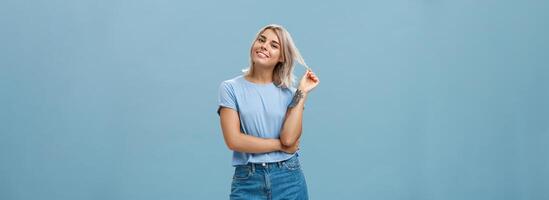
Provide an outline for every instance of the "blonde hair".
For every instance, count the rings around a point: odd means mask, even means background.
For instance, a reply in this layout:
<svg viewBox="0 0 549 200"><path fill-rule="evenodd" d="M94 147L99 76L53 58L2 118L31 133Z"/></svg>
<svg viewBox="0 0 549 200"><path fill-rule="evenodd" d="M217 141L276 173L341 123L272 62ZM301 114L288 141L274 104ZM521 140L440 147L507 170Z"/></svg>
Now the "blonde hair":
<svg viewBox="0 0 549 200"><path fill-rule="evenodd" d="M265 30L269 29L274 31L280 41L281 47L281 55L284 61L276 63L273 73L273 82L279 87L284 88L288 88L292 87L295 81L295 75L293 74L294 66L294 60L307 68L309 68L306 64L299 51L295 45L291 36L289 32L285 28L280 25L274 24L270 24L260 29L255 38L250 51L250 55L255 41ZM253 71L253 62L251 56L250 57L250 66L242 71L247 75L251 74Z"/></svg>

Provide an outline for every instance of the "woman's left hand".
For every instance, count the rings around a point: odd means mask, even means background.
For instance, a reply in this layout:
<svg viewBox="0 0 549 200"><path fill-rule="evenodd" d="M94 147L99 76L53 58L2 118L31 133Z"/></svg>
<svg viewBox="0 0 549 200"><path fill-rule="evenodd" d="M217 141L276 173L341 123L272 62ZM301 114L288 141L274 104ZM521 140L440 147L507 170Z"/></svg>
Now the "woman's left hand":
<svg viewBox="0 0 549 200"><path fill-rule="evenodd" d="M316 87L319 83L320 82L317 76L311 70L307 70L300 82L299 87L298 89L305 93L307 93L309 92Z"/></svg>

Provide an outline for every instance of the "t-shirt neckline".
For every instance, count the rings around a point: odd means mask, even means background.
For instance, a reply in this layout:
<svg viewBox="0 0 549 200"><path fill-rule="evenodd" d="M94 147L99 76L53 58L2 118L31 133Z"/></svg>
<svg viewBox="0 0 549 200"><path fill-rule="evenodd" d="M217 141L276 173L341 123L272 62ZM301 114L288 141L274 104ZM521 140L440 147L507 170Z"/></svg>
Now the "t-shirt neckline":
<svg viewBox="0 0 549 200"><path fill-rule="evenodd" d="M273 85L275 85L274 82L267 83L261 84L263 83L256 83L252 82L247 79L246 79L245 75L242 75L242 80L243 78L244 82L248 83L248 84L260 87L265 87Z"/></svg>

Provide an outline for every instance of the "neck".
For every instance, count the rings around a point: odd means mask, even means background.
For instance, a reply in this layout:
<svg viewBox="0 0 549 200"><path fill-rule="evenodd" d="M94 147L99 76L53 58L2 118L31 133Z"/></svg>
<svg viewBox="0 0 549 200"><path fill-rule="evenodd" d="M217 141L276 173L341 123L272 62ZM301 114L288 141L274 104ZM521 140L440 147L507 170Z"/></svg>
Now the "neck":
<svg viewBox="0 0 549 200"><path fill-rule="evenodd" d="M274 67L268 68L264 67L260 67L254 66L253 69L249 75L248 74L248 79L253 82L256 83L264 84L273 82L273 73Z"/></svg>

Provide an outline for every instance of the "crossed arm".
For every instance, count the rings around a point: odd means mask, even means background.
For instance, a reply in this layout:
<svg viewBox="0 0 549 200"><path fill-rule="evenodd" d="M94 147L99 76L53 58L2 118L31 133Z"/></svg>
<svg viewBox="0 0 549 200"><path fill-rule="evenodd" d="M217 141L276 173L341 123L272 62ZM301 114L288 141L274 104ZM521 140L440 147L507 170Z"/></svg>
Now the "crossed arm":
<svg viewBox="0 0 549 200"><path fill-rule="evenodd" d="M306 93L299 92L299 95L296 95L292 101L292 105L288 108L283 126L281 131L280 140L283 145L288 146L292 146L299 142L299 138L301 137L304 106L304 103L307 97Z"/></svg>
<svg viewBox="0 0 549 200"><path fill-rule="evenodd" d="M280 139L276 139L262 138L249 135L240 132L240 122L238 114L235 110L224 107L220 108L220 116L221 126L225 142L228 148L234 151L249 153L264 153L278 151L283 151L287 153L293 153L298 150L299 142L299 138L301 134L301 130L303 106L303 100L294 107L289 109L288 109L281 134Z"/></svg>

